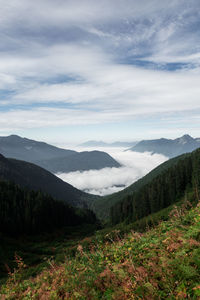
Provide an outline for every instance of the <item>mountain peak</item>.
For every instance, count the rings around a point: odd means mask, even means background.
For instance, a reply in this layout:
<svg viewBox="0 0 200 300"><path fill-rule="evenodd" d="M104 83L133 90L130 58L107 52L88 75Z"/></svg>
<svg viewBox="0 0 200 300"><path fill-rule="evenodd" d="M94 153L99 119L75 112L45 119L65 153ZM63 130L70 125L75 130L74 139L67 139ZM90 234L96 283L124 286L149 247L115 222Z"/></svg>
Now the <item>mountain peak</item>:
<svg viewBox="0 0 200 300"><path fill-rule="evenodd" d="M181 138L192 139L194 139L188 134L186 134L181 137Z"/></svg>
<svg viewBox="0 0 200 300"><path fill-rule="evenodd" d="M15 134L8 136L7 135L7 139L12 140L20 140L23 138L17 135L13 135Z"/></svg>
<svg viewBox="0 0 200 300"><path fill-rule="evenodd" d="M194 140L190 135L186 134L181 137L176 139L179 143L184 144L188 142L190 142Z"/></svg>

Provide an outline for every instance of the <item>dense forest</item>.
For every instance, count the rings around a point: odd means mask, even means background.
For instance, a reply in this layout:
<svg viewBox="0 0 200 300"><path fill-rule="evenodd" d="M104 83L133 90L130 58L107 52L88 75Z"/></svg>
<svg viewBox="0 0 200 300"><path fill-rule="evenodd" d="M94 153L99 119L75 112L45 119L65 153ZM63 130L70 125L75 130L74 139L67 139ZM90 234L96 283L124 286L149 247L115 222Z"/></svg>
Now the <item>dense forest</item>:
<svg viewBox="0 0 200 300"><path fill-rule="evenodd" d="M111 207L110 214L111 222L113 225L124 221L128 222L133 222L153 213L158 211L172 204L177 201L189 190L193 188L196 194L196 198L199 199L200 181L200 148L190 154L185 155L181 157L169 168L165 170L146 184L142 186Z"/></svg>
<svg viewBox="0 0 200 300"><path fill-rule="evenodd" d="M84 208L88 208L87 201L91 201L97 198L97 196L91 195L77 189L48 171L38 166L31 163L15 159L7 158L0 154L0 178L6 181L10 181L20 185L21 187L36 191L40 190L44 193L50 195L55 199L64 201L69 205L75 207Z"/></svg>
<svg viewBox="0 0 200 300"><path fill-rule="evenodd" d="M94 199L94 201L88 201L89 205L89 208L93 210L98 218L104 220L108 221L109 219L109 213L112 206L121 201L122 201L134 192L134 193L139 191L143 187L149 183L151 183L153 179L157 177L163 173L163 171L167 170L173 166L175 166L179 160L183 159L189 155L191 155L187 153L171 159L161 164L154 169L146 175L135 182L126 188L118 192L102 197Z"/></svg>
<svg viewBox="0 0 200 300"><path fill-rule="evenodd" d="M95 214L89 210L70 207L69 205L61 201L57 201L47 194L45 194L40 191L31 191L20 187L20 186L10 182L4 181L0 181L0 232L7 235L18 236L22 234L35 234L43 232L50 232L64 226L68 226L79 225L85 223L92 224L96 222Z"/></svg>

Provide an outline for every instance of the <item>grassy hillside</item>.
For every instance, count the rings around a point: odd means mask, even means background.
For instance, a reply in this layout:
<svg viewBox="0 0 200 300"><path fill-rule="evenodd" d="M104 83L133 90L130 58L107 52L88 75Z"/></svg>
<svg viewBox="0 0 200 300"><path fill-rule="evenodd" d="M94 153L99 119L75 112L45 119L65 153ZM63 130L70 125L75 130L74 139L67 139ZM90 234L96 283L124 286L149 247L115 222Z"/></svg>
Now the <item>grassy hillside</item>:
<svg viewBox="0 0 200 300"><path fill-rule="evenodd" d="M0 253L0 285L6 281L8 277L8 271L12 271L17 267L16 256L22 257L24 262L27 266L23 271L22 279L26 279L32 276L35 276L40 273L45 269L49 267L52 259L57 263L64 262L67 255L73 256L77 247L78 243L87 236L94 234L98 227L94 224L83 224L78 226L69 226L56 230L52 233L41 233L37 235L31 236L24 235L17 238L9 237L1 234Z"/></svg>
<svg viewBox="0 0 200 300"><path fill-rule="evenodd" d="M122 238L119 231L111 232L103 236L97 233L95 238L89 238L79 243L75 258L66 257L65 264L58 265L53 261L49 262L49 268L33 279L23 280L22 276L23 271L26 267L20 257L16 258L18 265L14 272L10 272L10 277L6 284L2 285L0 292L2 299L98 299L114 299L118 300L127 299L199 299L200 294L200 203L195 207L187 211L184 205L179 208L175 207L171 213L171 219L161 223L156 227L144 233L131 232Z"/></svg>

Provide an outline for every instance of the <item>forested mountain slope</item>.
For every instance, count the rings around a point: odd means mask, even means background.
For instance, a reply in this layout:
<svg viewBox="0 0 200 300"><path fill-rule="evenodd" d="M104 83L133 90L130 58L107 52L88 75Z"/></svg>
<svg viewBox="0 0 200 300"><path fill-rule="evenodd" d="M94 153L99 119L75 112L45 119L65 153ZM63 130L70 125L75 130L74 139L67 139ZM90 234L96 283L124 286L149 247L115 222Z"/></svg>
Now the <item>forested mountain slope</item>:
<svg viewBox="0 0 200 300"><path fill-rule="evenodd" d="M171 159L163 163L154 169L149 173L128 187L123 190L113 194L95 199L94 201L90 202L90 206L95 212L100 219L104 219L104 220L108 219L109 215L110 208L121 200L125 198L127 196L137 191L145 185L150 182L157 176L163 172L163 171L168 169L172 166L176 164L178 160L183 159L188 155L191 155L189 154L185 154Z"/></svg>
<svg viewBox="0 0 200 300"><path fill-rule="evenodd" d="M8 159L1 155L0 156L0 179L8 180L20 185L20 186L35 190L35 191L40 190L43 192L47 193L56 199L65 201L67 203L77 207L87 207L86 200L90 199L92 201L96 197L83 192L75 188L69 184L63 181L48 171L36 165L27 162L14 159Z"/></svg>
<svg viewBox="0 0 200 300"><path fill-rule="evenodd" d="M2 234L14 237L26 234L35 234L54 231L65 226L73 226L88 223L94 224L96 220L95 214L88 210L73 208L64 202L55 200L50 196L39 191L31 191L24 189L13 183L4 181L0 181L0 234Z"/></svg>
<svg viewBox="0 0 200 300"><path fill-rule="evenodd" d="M200 184L200 148L190 154L184 155L175 159L176 160L169 161L164 164L165 167L171 165L171 166L164 170L164 169L158 174L155 177L155 170L146 177L146 179L153 174L151 180L145 182L145 178L135 184L135 189L132 190L132 193L125 197L111 208L111 221L113 225L124 221L133 222L142 218L143 217L158 211L178 201L186 193L192 189L196 192L196 197L199 198ZM158 166L157 171L160 170Z"/></svg>

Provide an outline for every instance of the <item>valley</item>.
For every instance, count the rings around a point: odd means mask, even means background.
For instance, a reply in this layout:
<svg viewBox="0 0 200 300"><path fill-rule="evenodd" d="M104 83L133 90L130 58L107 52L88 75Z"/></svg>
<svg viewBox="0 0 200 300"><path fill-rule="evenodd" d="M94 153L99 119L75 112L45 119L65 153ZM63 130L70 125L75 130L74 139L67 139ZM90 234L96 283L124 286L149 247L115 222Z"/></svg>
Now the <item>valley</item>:
<svg viewBox="0 0 200 300"><path fill-rule="evenodd" d="M27 292L34 298L41 297L75 299L93 297L99 300L108 296L118 299L128 299L132 293L145 299L147 295L151 295L152 299L165 299L166 295L196 297L198 293L198 281L200 277L200 272L198 262L200 239L199 200L200 172L199 174L200 149L168 160L158 166L146 175L128 187L116 193L102 197L86 194L65 183L47 171L33 164L13 159L8 159L1 155L0 160L1 181L0 186L0 210L1 238L0 253L1 281L0 295L6 299L23 299ZM38 187L30 184L31 181L36 183L52 177L52 185L54 181L69 189L66 194L76 195L73 201L59 198L58 193L55 200L47 194L37 191ZM190 270L191 275L184 270L180 278L179 255L179 248L190 253L190 261L185 257L184 268ZM154 267L159 269L159 277L151 275ZM165 261L165 272L159 259L161 255ZM150 266L147 259L150 257L153 265L155 253L155 265ZM58 285L58 274L63 283ZM173 287L173 291L169 289L169 281ZM31 288L27 290L26 284L30 285L31 280ZM127 276L129 276L129 283L126 287ZM162 277L162 287L158 281ZM175 268L169 267L172 262ZM46 185L41 184L41 190ZM86 285L84 278L88 277ZM182 281L186 283L183 289ZM127 266L134 266L131 270ZM10 179L18 184L11 183ZM78 269L83 270L78 274ZM70 278L71 284L67 285ZM171 250L171 242L174 248ZM120 289L116 288L120 283ZM173 277L169 276L172 271ZM144 276L140 281L140 276Z"/></svg>
<svg viewBox="0 0 200 300"><path fill-rule="evenodd" d="M0 17L0 267L0 300L200 300L200 90L200 0L172 0L168 1L152 0L14 0L1 2Z"/></svg>

